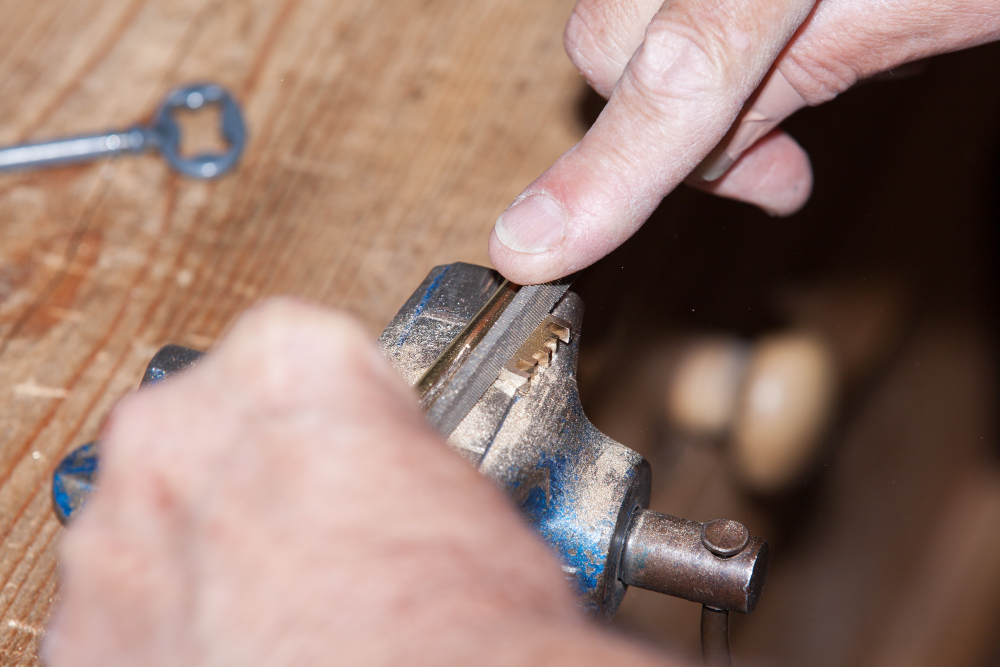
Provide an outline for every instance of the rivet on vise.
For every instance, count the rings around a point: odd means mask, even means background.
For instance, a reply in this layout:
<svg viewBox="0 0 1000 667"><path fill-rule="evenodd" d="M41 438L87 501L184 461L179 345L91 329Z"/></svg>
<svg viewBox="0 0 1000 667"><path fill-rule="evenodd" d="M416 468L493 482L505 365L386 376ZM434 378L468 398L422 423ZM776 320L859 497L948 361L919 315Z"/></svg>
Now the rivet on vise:
<svg viewBox="0 0 1000 667"><path fill-rule="evenodd" d="M748 529L742 523L729 519L715 519L704 524L701 535L702 544L715 555L724 558L735 556L745 549L749 542L750 537Z"/></svg>

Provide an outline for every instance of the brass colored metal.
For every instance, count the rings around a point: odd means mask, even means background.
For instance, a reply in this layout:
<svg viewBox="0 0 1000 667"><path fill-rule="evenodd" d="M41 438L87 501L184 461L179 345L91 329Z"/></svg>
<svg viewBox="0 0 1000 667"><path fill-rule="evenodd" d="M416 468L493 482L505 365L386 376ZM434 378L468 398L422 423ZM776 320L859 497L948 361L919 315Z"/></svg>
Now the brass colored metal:
<svg viewBox="0 0 1000 667"><path fill-rule="evenodd" d="M552 356L557 350L558 342L569 343L571 332L571 324L565 320L549 314L503 368L499 377L518 389L518 393L525 395L530 391L532 379L540 368L548 368L551 364Z"/></svg>
<svg viewBox="0 0 1000 667"><path fill-rule="evenodd" d="M489 299L456 337L452 341L419 380L415 386L420 397L421 407L426 411L437 400L444 388L471 351L485 336L514 298L520 286L505 279Z"/></svg>
<svg viewBox="0 0 1000 667"><path fill-rule="evenodd" d="M519 286L505 280L487 302L460 333L457 340L450 342L418 383L421 404L428 422L445 438L449 437L467 416L496 380L505 364L525 342L566 293L571 277L543 284Z"/></svg>

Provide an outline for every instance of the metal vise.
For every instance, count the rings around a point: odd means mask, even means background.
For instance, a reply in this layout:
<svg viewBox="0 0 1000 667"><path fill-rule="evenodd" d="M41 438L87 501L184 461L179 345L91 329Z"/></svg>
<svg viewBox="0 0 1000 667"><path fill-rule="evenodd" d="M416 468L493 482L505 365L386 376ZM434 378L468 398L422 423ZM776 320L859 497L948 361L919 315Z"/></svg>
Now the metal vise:
<svg viewBox="0 0 1000 667"><path fill-rule="evenodd" d="M585 417L575 381L584 304L574 292L567 292L541 327L551 334L535 366L525 371L525 358L514 358L446 441L504 490L536 531L554 548L585 607L599 616L611 619L620 604L628 584L659 591L719 608L749 613L756 605L766 572L767 546L763 540L751 538L740 524L722 521L704 525L647 511L651 486L650 466L639 454L602 434ZM378 338L382 351L405 380L414 385L491 296L503 279L498 273L479 266L457 263L434 268ZM529 345L527 353L539 353Z"/></svg>
<svg viewBox="0 0 1000 667"><path fill-rule="evenodd" d="M637 453L602 434L586 419L579 398L576 377L583 304L576 294L568 291L449 436L446 442L506 492L528 522L553 549L586 610L607 620L615 615L629 584L703 603L702 634L706 659L715 665L728 663L728 610L750 613L757 604L766 573L768 553L766 541L749 536L746 528L735 521L717 520L702 524L648 511L651 479L649 464ZM407 382L415 385L496 291L503 279L496 272L474 265L457 263L434 268L384 330L378 341L383 353ZM56 471L53 488L56 511L65 523L89 492L96 465L97 450L90 443L69 455ZM169 345L153 357L142 385L158 381L194 363L201 353Z"/></svg>

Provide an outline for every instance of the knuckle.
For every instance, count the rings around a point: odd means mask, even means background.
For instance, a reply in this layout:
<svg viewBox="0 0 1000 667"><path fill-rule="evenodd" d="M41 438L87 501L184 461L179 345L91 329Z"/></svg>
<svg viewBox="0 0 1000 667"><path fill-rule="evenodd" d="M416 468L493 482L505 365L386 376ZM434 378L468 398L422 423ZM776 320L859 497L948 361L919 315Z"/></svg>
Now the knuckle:
<svg viewBox="0 0 1000 667"><path fill-rule="evenodd" d="M169 482L177 471L198 449L190 446L189 439L193 415L188 411L180 409L183 404L177 399L188 395L187 387L178 390L176 381L133 394L123 399L110 415L100 441L100 462L98 493L105 497L119 495L134 496L138 493L153 493Z"/></svg>
<svg viewBox="0 0 1000 667"><path fill-rule="evenodd" d="M296 353L313 354L325 349L346 347L353 349L367 342L360 325L347 315L336 311L327 310L293 297L275 297L267 300L245 312L238 320L226 342L232 347L237 347L244 353L266 358L285 355L302 356Z"/></svg>
<svg viewBox="0 0 1000 667"><path fill-rule="evenodd" d="M259 335L265 333L273 335L278 335L289 330L294 330L302 321L310 316L315 307L293 297L282 296L269 298L250 308L240 317L234 329L234 335L242 334Z"/></svg>
<svg viewBox="0 0 1000 667"><path fill-rule="evenodd" d="M630 54L624 54L615 37L614 22L609 20L599 3L596 5L583 0L577 2L566 25L563 36L564 48L571 61L584 77L588 84L604 96L608 97Z"/></svg>
<svg viewBox="0 0 1000 667"><path fill-rule="evenodd" d="M799 93L807 103L814 106L831 100L857 83L859 75L853 64L842 59L831 57L819 57L807 52L794 51L789 53L781 65L782 74Z"/></svg>
<svg viewBox="0 0 1000 667"><path fill-rule="evenodd" d="M315 393L348 383L348 379L363 373L377 354L371 341L359 323L347 314L323 309L296 299L284 297L266 301L244 314L218 350L219 356L229 371L226 382L242 384L261 404L279 407L310 399Z"/></svg>
<svg viewBox="0 0 1000 667"><path fill-rule="evenodd" d="M725 33L716 20L704 20L704 12L689 9L675 11L657 17L648 27L641 51L633 61L633 73L642 85L650 92L663 91L669 82L670 97L684 97L727 87L730 79L730 48Z"/></svg>

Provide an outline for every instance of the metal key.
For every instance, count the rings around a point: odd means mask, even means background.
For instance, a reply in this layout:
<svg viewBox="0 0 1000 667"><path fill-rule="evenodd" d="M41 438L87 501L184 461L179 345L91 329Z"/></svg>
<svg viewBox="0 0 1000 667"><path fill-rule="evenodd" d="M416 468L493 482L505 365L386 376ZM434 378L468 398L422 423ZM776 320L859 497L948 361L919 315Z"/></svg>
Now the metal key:
<svg viewBox="0 0 1000 667"><path fill-rule="evenodd" d="M151 125L134 127L124 130L0 148L0 171L27 169L75 163L127 153L136 153L155 148L161 153L173 169L189 177L206 179L220 176L235 166L245 146L246 129L238 104L226 90L215 84L194 84L177 89L168 94L160 106ZM198 110L211 104L218 104L221 112L220 131L229 148L221 154L208 153L185 158L179 154L181 131L173 115L174 110L181 108Z"/></svg>

